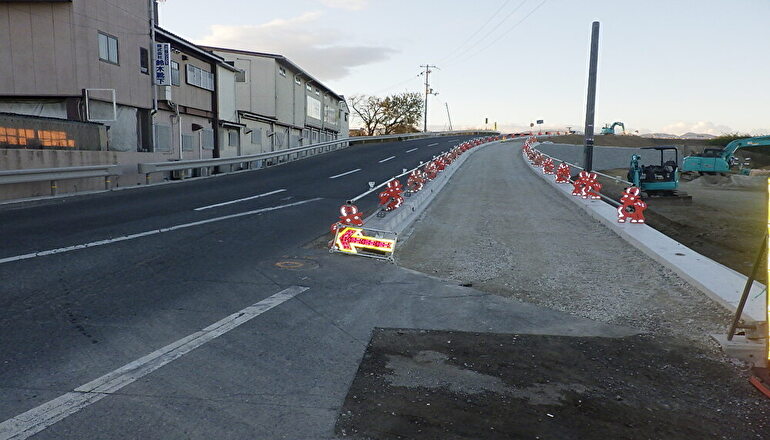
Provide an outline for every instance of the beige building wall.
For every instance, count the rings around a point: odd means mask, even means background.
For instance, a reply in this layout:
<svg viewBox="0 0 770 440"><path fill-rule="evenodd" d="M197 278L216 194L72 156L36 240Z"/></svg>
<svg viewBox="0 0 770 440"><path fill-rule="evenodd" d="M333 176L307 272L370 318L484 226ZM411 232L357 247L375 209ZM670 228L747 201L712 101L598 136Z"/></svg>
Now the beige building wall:
<svg viewBox="0 0 770 440"><path fill-rule="evenodd" d="M212 111L212 91L201 88L187 83L187 64L196 66L207 72L213 73L211 64L184 52L180 53L172 53L171 59L180 64L180 86L169 85L173 102L183 106L205 111ZM159 96L162 96L163 90L159 90ZM164 86L156 86L160 89ZM183 56L187 58L183 61Z"/></svg>
<svg viewBox="0 0 770 440"><path fill-rule="evenodd" d="M119 104L150 109L152 102L151 77L140 71L140 46L150 50L149 0L122 0L118 3L95 0L75 0L71 2L13 2L0 4L0 23L8 23L0 27L0 96L46 96L57 97L80 96L83 88L112 88L117 90L116 100ZM118 64L99 60L98 32L116 37L118 41Z"/></svg>

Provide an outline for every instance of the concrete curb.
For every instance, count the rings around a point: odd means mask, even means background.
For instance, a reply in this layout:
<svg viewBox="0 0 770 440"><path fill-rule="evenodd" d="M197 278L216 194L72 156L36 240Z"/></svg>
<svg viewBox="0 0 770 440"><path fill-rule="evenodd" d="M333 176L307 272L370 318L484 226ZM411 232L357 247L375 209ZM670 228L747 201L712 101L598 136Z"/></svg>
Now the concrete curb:
<svg viewBox="0 0 770 440"><path fill-rule="evenodd" d="M736 311L747 277L711 259L696 252L645 224L617 223L617 209L599 200L587 200L571 195L572 185L558 184L533 166L522 156L531 171L543 179L594 218L654 260L671 270L716 302L732 313ZM764 284L754 281L742 315L745 322L759 322L766 321L765 301L762 293L765 289Z"/></svg>
<svg viewBox="0 0 770 440"><path fill-rule="evenodd" d="M436 196L446 185L454 174L473 153L486 146L497 144L503 141L494 141L488 143L482 144L469 150L464 153L441 172L438 175L435 179L427 183L422 190L405 199L405 201L401 207L394 211L390 212L384 217L377 217L375 212L364 220L364 226L368 228L394 232L397 236L401 234L418 219Z"/></svg>

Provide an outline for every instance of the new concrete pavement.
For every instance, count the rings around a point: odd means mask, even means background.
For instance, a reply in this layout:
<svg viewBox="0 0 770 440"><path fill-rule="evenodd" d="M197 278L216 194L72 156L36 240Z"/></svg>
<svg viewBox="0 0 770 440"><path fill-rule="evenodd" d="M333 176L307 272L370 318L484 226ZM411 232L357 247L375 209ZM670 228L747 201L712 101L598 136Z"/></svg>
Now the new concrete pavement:
<svg viewBox="0 0 770 440"><path fill-rule="evenodd" d="M436 138L405 142L359 146L270 169L189 182L51 201L38 206L5 208L0 213L0 307L0 438L175 438L261 439L332 438L334 421L374 327L395 327L551 334L623 336L634 331L596 323L462 287L381 262L329 254L324 246L340 202L366 189L368 180L379 182L458 143L460 138ZM373 196L361 203L365 210L375 206ZM62 252L34 257L34 253L48 249Z"/></svg>

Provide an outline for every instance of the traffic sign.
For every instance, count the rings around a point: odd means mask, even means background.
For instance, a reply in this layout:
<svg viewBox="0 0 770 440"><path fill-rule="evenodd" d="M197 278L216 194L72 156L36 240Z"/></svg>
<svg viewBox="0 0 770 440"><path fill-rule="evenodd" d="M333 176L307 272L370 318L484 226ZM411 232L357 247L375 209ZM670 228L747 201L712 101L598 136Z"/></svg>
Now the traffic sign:
<svg viewBox="0 0 770 440"><path fill-rule="evenodd" d="M357 255L378 258L391 259L396 245L396 238L395 233L386 231L380 231L371 229L351 227L347 226L338 229L335 238L332 248L333 251L345 253L352 255Z"/></svg>

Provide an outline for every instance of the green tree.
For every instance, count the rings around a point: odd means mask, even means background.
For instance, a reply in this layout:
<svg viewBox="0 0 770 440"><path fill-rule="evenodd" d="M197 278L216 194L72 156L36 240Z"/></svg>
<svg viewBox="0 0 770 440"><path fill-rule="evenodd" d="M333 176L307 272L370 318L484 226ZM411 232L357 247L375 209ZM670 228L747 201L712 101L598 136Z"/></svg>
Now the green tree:
<svg viewBox="0 0 770 440"><path fill-rule="evenodd" d="M421 94L414 92L405 92L386 97L382 102L382 106L384 110L384 118L382 122L382 134L395 134L401 132L406 127L411 127L415 125L419 122L423 112L424 103Z"/></svg>

